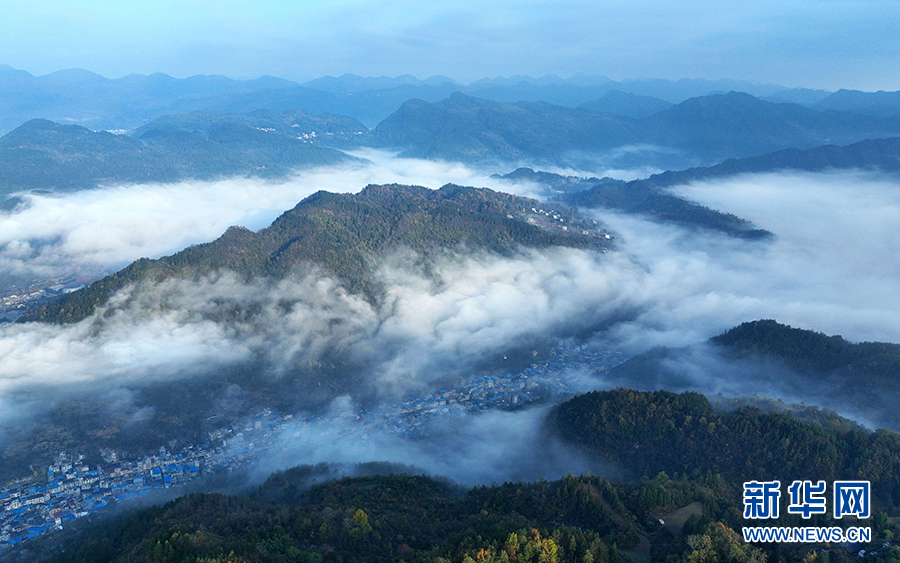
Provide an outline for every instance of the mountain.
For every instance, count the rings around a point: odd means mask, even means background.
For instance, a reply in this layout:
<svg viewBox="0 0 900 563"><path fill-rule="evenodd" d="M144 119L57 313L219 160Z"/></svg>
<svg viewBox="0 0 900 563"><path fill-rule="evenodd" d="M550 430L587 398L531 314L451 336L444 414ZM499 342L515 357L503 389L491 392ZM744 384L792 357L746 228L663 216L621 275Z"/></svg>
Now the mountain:
<svg viewBox="0 0 900 563"><path fill-rule="evenodd" d="M743 159L729 159L715 166L695 168L681 171L668 171L650 176L646 181L657 186L672 186L700 180L705 180L746 173L762 173L786 170L813 171L823 171L843 169L871 170L890 173L900 172L900 137L881 139L871 139L845 146L828 145L805 150L789 149Z"/></svg>
<svg viewBox="0 0 900 563"><path fill-rule="evenodd" d="M386 90L401 86L440 86L446 83L459 84L447 76L433 76L424 80L420 80L411 75L402 75L395 77L364 77L349 73L337 77L327 76L312 80L302 84L303 87L339 94L354 94L374 90Z"/></svg>
<svg viewBox="0 0 900 563"><path fill-rule="evenodd" d="M669 222L691 228L702 228L720 232L731 236L752 240L769 239L774 234L764 229L755 228L751 222L729 213L717 211L672 194L648 182L636 180L629 182L621 182L609 181L597 184L589 190L563 195L560 200L568 205L611 209L624 212L641 214L661 222Z"/></svg>
<svg viewBox="0 0 900 563"><path fill-rule="evenodd" d="M525 167L521 167L505 175L493 174L491 178L520 182L526 182L534 184L539 188L542 196L551 199L558 198L562 195L582 192L602 183L625 183L621 181L606 177L601 179L593 177L589 178L573 176L564 176L559 174L542 171L538 171Z"/></svg>
<svg viewBox="0 0 900 563"><path fill-rule="evenodd" d="M616 84L614 88L628 93L659 98L674 103L679 103L691 98L707 96L713 94L734 91L745 92L753 96L768 96L786 90L783 86L772 84L762 84L758 82L728 79L710 80L696 78L692 79L686 78L675 80L644 78L624 80Z"/></svg>
<svg viewBox="0 0 900 563"><path fill-rule="evenodd" d="M750 480L780 480L782 484L796 480L832 480L865 475L872 483L874 501L882 506L896 506L900 500L900 435L887 430L871 431L850 428L838 420L823 424L804 422L786 413L765 413L750 406L726 412L716 410L705 396L698 393L640 392L625 387L607 391L597 391L576 397L554 408L550 421L559 433L597 458L622 464L637 476L672 475L715 476L734 490Z"/></svg>
<svg viewBox="0 0 900 563"><path fill-rule="evenodd" d="M183 99L173 102L166 113L182 113L196 111L228 114L253 112L262 109L277 112L286 112L299 109L308 113L321 114L328 113L346 115L357 119L369 127L373 127L400 107L407 100L418 98L436 102L443 99L460 89L458 85L447 82L436 85L402 84L390 88L365 90L357 93L338 93L297 86L253 91L231 91L198 98Z"/></svg>
<svg viewBox="0 0 900 563"><path fill-rule="evenodd" d="M789 148L806 149L827 144L849 144L866 139L896 136L900 131L900 119L860 115L846 112L830 111L819 112L796 104L777 104L764 101L744 93L731 92L726 94L693 98L654 115L643 121L647 141L701 155L708 159L719 160L752 156Z"/></svg>
<svg viewBox="0 0 900 563"><path fill-rule="evenodd" d="M870 139L842 147L831 145L804 150L796 149L787 149L762 155L739 159L729 159L713 166L676 171L667 171L648 177L647 182L659 186L674 186L694 181L744 174L771 172L782 170L800 170L808 172L855 169L894 173L900 172L900 136L886 139Z"/></svg>
<svg viewBox="0 0 900 563"><path fill-rule="evenodd" d="M776 103L791 103L803 105L809 107L832 94L832 92L816 89L798 88L784 90L767 96L760 96L761 99Z"/></svg>
<svg viewBox="0 0 900 563"><path fill-rule="evenodd" d="M179 178L178 172L165 155L132 138L105 132L94 132L78 125L60 125L49 121L34 119L0 138L0 190L6 193L31 189L49 189L68 190L92 187L102 183L118 183L160 181L173 181Z"/></svg>
<svg viewBox="0 0 900 563"><path fill-rule="evenodd" d="M36 424L4 427L7 443L0 451L0 478L12 479L28 464L48 464L57 452L77 450L98 461L103 449L137 457L171 441L198 444L223 425L241 424L264 408L279 412L324 415L336 397L352 398L362 408L400 399L383 368L402 361L433 374L402 376L402 388L428 385L432 378L451 381L463 370L480 370L495 359L493 353L465 349L423 358L405 356L407 338L391 327L405 324L404 302L418 304L449 286L468 286L468 280L454 280L460 262L473 258L479 267L531 259L527 249L596 249L596 259L612 243L589 222L578 221L571 211L490 190L447 185L437 191L415 186L371 185L357 194L315 193L257 232L233 226L217 239L156 260L141 259L83 289L60 297L22 320L75 324L53 327L32 324L19 327L25 332L49 330L81 341L83 333L114 341L133 327L161 322L178 337L212 330L211 342L237 350L237 354L213 352L196 362L172 357L173 377L135 376L145 368L128 360L130 366L107 381L82 385L57 401L49 401ZM522 363L530 365L545 331L533 331L496 344L504 348L504 370L518 364L517 353L524 347ZM127 404L104 407L113 389L125 389ZM530 209L538 206L566 218L564 223L542 219ZM106 349L84 360L103 364ZM513 282L500 274L500 287ZM168 350L161 346L158 355L168 358ZM410 351L419 337L411 333Z"/></svg>
<svg viewBox="0 0 900 563"><path fill-rule="evenodd" d="M194 494L109 521L85 526L79 535L62 533L15 548L20 560L92 563L179 561L195 561L204 563L300 561L316 562L361 561L384 563L395 561L486 561L582 563L620 563L641 532L641 520L623 502L628 492L600 477L572 477L548 483L494 485L467 490L423 475L394 474L347 477L323 484L307 485L323 470L318 466L294 468L274 474L264 485L240 495ZM755 549L737 546L734 553Z"/></svg>
<svg viewBox="0 0 900 563"><path fill-rule="evenodd" d="M360 146L368 135L368 130L361 122L346 116L331 114L318 115L296 110L279 113L266 110L258 110L248 114L215 114L200 112L163 116L135 130L131 135L147 142L160 143L160 138L173 134L198 136L207 139L216 140L223 130L246 131L248 143L256 143L259 150L272 143L282 145L288 140L292 142L298 140L307 145L330 147ZM290 160L279 162L274 153L270 158L272 165L291 166ZM250 150L250 144L239 144L232 147L240 150Z"/></svg>
<svg viewBox="0 0 900 563"><path fill-rule="evenodd" d="M821 110L830 109L870 115L887 116L900 116L900 91L890 92L883 91L869 92L842 89L812 104L811 107Z"/></svg>
<svg viewBox="0 0 900 563"><path fill-rule="evenodd" d="M0 132L6 132L30 119L39 118L70 124L82 125L94 130L109 129L129 129L140 125L149 119L169 112L176 102L225 94L229 92L255 92L297 86L292 81L266 76L253 80L235 80L222 76L195 76L179 80L161 73L147 75L132 74L118 79L109 79L81 69L64 70L37 77L4 65L0 69Z"/></svg>
<svg viewBox="0 0 900 563"><path fill-rule="evenodd" d="M627 125L616 119L589 112L542 103L526 103L508 104L475 98L454 92L448 99L433 104L420 100L411 100L377 126L374 132L375 141L383 146L403 148L405 156L475 162L535 159L547 162L559 162L567 152L574 150L599 150L636 142L637 138Z"/></svg>
<svg viewBox="0 0 900 563"><path fill-rule="evenodd" d="M750 407L731 412L716 411L704 396L696 393L640 392L622 388L577 396L553 408L547 421L548 440L554 433L566 439L572 449L588 456L599 471L608 472L612 463L630 472L631 478L612 480L592 475L568 476L552 481L504 483L467 489L424 475L411 475L415 468L373 463L351 466L299 466L272 474L262 485L232 495L192 493L170 502L104 520L88 515L79 526L17 546L0 556L3 561L95 562L194 561L221 563L228 561L398 561L614 563L625 561L730 561L742 563L809 561L809 553L828 553L830 562L854 561L858 547L823 542L749 544L735 531L755 521L743 518L743 482L779 479L783 498L790 480L833 480L856 476L871 482L870 551L893 539L899 525L889 515L900 502L900 435L887 431L876 432L803 422L785 414L764 413ZM806 518L782 510L777 522L785 526L836 526L830 513ZM542 456L543 443L524 443L521 448Z"/></svg>
<svg viewBox="0 0 900 563"><path fill-rule="evenodd" d="M641 214L662 222L669 222L692 228L704 228L747 239L764 239L773 236L771 232L754 228L750 222L733 215L716 211L676 196L646 181L639 180L628 182L605 177L601 179L567 176L524 168L520 168L506 175L495 175L491 177L518 182L528 182L539 186L543 197L550 201L557 201L570 206L602 208Z"/></svg>
<svg viewBox="0 0 900 563"><path fill-rule="evenodd" d="M255 233L240 227L231 227L215 241L190 247L176 254L156 260L142 259L84 289L70 294L26 316L25 321L76 322L91 314L96 306L106 302L115 291L135 282L155 282L174 277L192 278L222 270L234 271L245 278L286 276L300 266L314 264L343 280L352 291L361 292L373 299L377 298L378 288L371 278L372 262L398 246L426 254L435 249L465 245L472 250L480 249L503 253L509 252L520 246L531 247L566 246L576 248L602 248L609 242L595 235L594 227L585 223L581 228L570 231L557 227L541 227L526 221L538 201L484 189L467 188L448 184L438 190L402 185L369 186L356 195L318 192L283 214L270 226Z"/></svg>
<svg viewBox="0 0 900 563"><path fill-rule="evenodd" d="M590 111L538 103L509 104L484 100L457 93L438 103L411 100L377 126L374 132L374 141L382 146L399 148L408 156L483 163L499 161L514 162L528 159L540 163L571 166L592 158L606 164L622 162L646 166L692 159L713 163L729 158L742 158L789 148L807 149L829 143L853 143L869 138L900 135L900 118L868 116L836 111L820 112L794 104L777 104L761 100L747 94L732 93L690 99L643 119L603 115Z"/></svg>
<svg viewBox="0 0 900 563"><path fill-rule="evenodd" d="M567 79L551 75L536 79L528 76L516 76L477 80L460 90L464 93L477 97L510 103L520 101L542 101L572 107L597 99L612 91L643 97L657 98L670 103L679 103L689 98L730 91L741 91L756 96L769 96L785 91L784 87L772 84L760 84L752 81L688 79L671 80L659 79L630 79L615 81L604 76L577 74Z"/></svg>
<svg viewBox="0 0 900 563"><path fill-rule="evenodd" d="M180 118L168 118L149 124L140 130L138 138L104 132L94 132L77 125L62 125L44 120L32 120L0 138L0 193L37 189L66 191L108 184L170 182L186 179L212 179L224 176L280 176L300 167L346 162L351 158L336 150L326 148L292 136L266 131L250 123L272 123L272 119L259 119L194 115ZM337 137L352 137L361 126L357 121L303 116L303 127L296 128L297 132L321 125L327 131L326 122L334 125ZM302 116L293 115L283 118L289 121Z"/></svg>
<svg viewBox="0 0 900 563"><path fill-rule="evenodd" d="M611 90L601 98L581 104L579 108L605 114L637 118L648 117L673 106L673 104L662 99L623 92L619 90Z"/></svg>
<svg viewBox="0 0 900 563"><path fill-rule="evenodd" d="M610 381L644 389L668 389L675 390L707 388L712 384L731 393L751 395L765 388L765 394L812 402L856 418L874 426L900 430L900 420L893 400L900 391L900 344L874 342L851 343L838 336L829 336L812 331L794 328L769 320L759 320L742 324L702 344L680 349L658 348L637 356L610 371Z"/></svg>

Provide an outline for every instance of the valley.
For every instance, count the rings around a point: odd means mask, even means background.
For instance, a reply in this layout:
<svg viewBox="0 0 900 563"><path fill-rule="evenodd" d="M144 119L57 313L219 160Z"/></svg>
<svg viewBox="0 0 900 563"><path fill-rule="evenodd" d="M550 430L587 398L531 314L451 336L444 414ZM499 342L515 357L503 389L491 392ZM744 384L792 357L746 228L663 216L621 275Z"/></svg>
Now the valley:
<svg viewBox="0 0 900 563"><path fill-rule="evenodd" d="M0 561L198 563L718 563L900 561L900 421L895 410L900 373L900 264L894 243L899 205L900 107L897 92L801 88L741 79L612 79L598 74L474 79L340 75L309 79L135 74L114 79L78 69L38 76L1 65L0 87ZM796 483L850 483L871 496L847 518L786 510L766 523L747 517L747 484L761 480L797 509ZM748 541L741 530L776 525L788 528L866 530L868 541Z"/></svg>

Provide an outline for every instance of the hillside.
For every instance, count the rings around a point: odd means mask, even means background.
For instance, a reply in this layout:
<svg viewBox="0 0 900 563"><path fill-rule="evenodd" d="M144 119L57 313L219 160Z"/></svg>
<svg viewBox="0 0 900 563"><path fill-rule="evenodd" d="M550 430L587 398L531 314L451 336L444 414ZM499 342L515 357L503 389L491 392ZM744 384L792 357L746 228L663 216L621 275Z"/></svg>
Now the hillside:
<svg viewBox="0 0 900 563"><path fill-rule="evenodd" d="M716 211L679 197L645 181L638 180L629 182L606 177L601 179L566 176L522 167L506 175L493 175L494 178L518 182L528 182L538 187L543 198L549 201L560 202L570 206L608 209L644 215L657 221L673 223L690 228L702 228L720 232L728 235L751 240L765 239L774 236L771 232L754 228L750 222L734 215Z"/></svg>
<svg viewBox="0 0 900 563"><path fill-rule="evenodd" d="M767 102L746 94L733 92L693 98L641 119L601 114L585 109L574 109L543 103L500 103L455 93L437 104L412 99L377 126L374 133L376 143L382 146L400 148L408 156L479 162L530 160L558 165L572 165L591 155L615 162L672 167L671 163L691 160L710 163L730 158L743 158L789 148L806 149L830 143L847 144L871 138L889 137L900 134L900 118L871 116L831 110L820 112L795 104ZM610 149L628 147L622 154L610 153ZM641 154L642 158L635 161L633 153Z"/></svg>
<svg viewBox="0 0 900 563"><path fill-rule="evenodd" d="M347 478L309 488L304 487L317 468L300 467L273 475L262 487L242 496L188 495L161 507L148 508L113 522L93 524L77 536L44 539L27 545L22 553L25 559L48 557L52 562L155 562L159 561L244 562L308 561L317 563L358 561L463 562L475 561L617 563L623 560L618 549L627 548L637 538L635 519L619 498L620 492L606 480L594 477L570 478L551 483L504 485L467 491L424 476L394 475ZM629 518L618 523L603 506L614 507Z"/></svg>
<svg viewBox="0 0 900 563"><path fill-rule="evenodd" d="M873 500L883 508L897 507L900 500L900 435L887 430L873 432L799 421L789 414L763 413L753 408L742 408L732 412L715 411L707 398L698 393L641 392L623 388L581 395L556 407L550 423L572 443L580 446L597 458L621 464L638 476L653 476L659 473L689 475L693 481L713 474L733 491L749 480L779 480L784 483L802 479L825 480L865 478L872 482Z"/></svg>
<svg viewBox="0 0 900 563"><path fill-rule="evenodd" d="M755 228L751 222L732 214L714 210L669 193L647 182L637 180L629 182L607 182L598 184L589 190L563 196L562 201L569 205L588 207L595 207L645 215L657 221L672 223L691 228L702 228L749 240L757 240L771 238L774 234L766 230Z"/></svg>
<svg viewBox="0 0 900 563"><path fill-rule="evenodd" d="M626 93L619 90L611 90L600 98L578 105L579 109L584 109L610 115L615 115L636 118L642 118L651 116L675 105L659 98Z"/></svg>
<svg viewBox="0 0 900 563"><path fill-rule="evenodd" d="M900 172L900 137L880 139L871 139L844 146L826 145L805 150L789 149L743 159L730 159L711 167L693 168L681 171L667 171L650 177L645 181L657 186L670 186L746 173L763 173L790 170L818 172L823 171L847 169L855 169L891 173Z"/></svg>
<svg viewBox="0 0 900 563"><path fill-rule="evenodd" d="M643 120L646 137L648 141L718 160L747 157L789 148L806 149L827 144L849 144L866 139L896 136L900 131L900 118L868 116L832 110L819 112L796 104L767 102L743 93L730 93L692 98Z"/></svg>
<svg viewBox="0 0 900 563"><path fill-rule="evenodd" d="M372 186L355 195L318 192L283 214L270 226L255 233L240 227L232 227L215 241L190 247L176 254L156 260L141 259L120 271L29 314L23 319L57 322L73 322L84 318L119 289L139 281L158 281L172 277L194 277L222 270L231 270L246 278L286 276L298 267L315 265L340 278L352 290L376 299L378 289L370 277L373 262L385 253L401 247L427 254L431 249L464 246L472 250L480 249L504 253L521 246L539 248L558 245L579 248L600 248L609 242L593 234L584 235L558 228L543 228L525 221L536 201L489 190L447 185L438 190L398 185ZM585 224L584 228L594 233L594 227Z"/></svg>
<svg viewBox="0 0 900 563"><path fill-rule="evenodd" d="M648 389L691 389L713 385L723 385L729 388L744 388L749 396L763 388L771 395L791 397L815 403L840 412L852 413L868 423L896 430L900 429L900 421L893 398L900 392L900 345L874 342L850 343L840 337L790 327L771 320L760 320L742 324L703 344L681 349L658 348L630 359L610 372L611 381ZM701 381L694 378L698 369L710 374Z"/></svg>
<svg viewBox="0 0 900 563"><path fill-rule="evenodd" d="M32 120L0 138L0 194L33 189L66 191L106 184L168 182L186 179L212 179L224 176L278 176L300 167L346 162L350 158L337 150L321 147L286 135L268 134L257 127L222 118L214 118L205 132L195 132L169 119L142 129L140 138L91 131L78 125L61 125L45 120Z"/></svg>
<svg viewBox="0 0 900 563"><path fill-rule="evenodd" d="M191 112L160 117L136 129L131 136L147 141L169 134L178 133L195 135L208 138L215 138L221 135L221 130L239 130L254 129L258 134L254 137L248 137L248 140L264 139L268 136L259 133L270 133L269 137L282 137L293 140L300 140L307 144L312 144L329 147L353 145L358 146L369 131L362 123L350 117L332 114L313 114L298 110L283 112L274 112L266 110L258 110L247 114L216 114L201 112Z"/></svg>
<svg viewBox="0 0 900 563"><path fill-rule="evenodd" d="M490 101L455 93L443 101L431 104L420 100L411 100L377 126L374 132L375 141L382 146L404 148L403 156L476 162L532 159L557 163L568 150L597 150L637 142L636 135L619 120L594 113L541 103L522 102L514 104Z"/></svg>
<svg viewBox="0 0 900 563"><path fill-rule="evenodd" d="M409 469L371 462L348 470L356 476L331 480L339 467L301 466L273 474L264 484L239 495L196 494L111 519L86 518L78 527L22 545L4 559L62 562L153 561L305 561L514 562L730 561L751 563L772 560L799 562L824 544L746 544L738 534L745 521L740 493L744 479L780 479L785 489L791 479L865 478L873 482L873 508L871 549L894 537L900 528L889 516L900 500L900 436L888 431L871 432L823 426L749 409L726 413L715 411L703 395L617 389L578 396L554 408L547 425L594 459L600 472L615 464L632 472L635 478L616 481L589 475L532 483L507 483L466 490L445 481L408 474ZM781 511L779 526L836 526L829 514L805 519ZM833 544L828 554L835 563L850 561L856 554ZM540 454L541 444L522 444Z"/></svg>

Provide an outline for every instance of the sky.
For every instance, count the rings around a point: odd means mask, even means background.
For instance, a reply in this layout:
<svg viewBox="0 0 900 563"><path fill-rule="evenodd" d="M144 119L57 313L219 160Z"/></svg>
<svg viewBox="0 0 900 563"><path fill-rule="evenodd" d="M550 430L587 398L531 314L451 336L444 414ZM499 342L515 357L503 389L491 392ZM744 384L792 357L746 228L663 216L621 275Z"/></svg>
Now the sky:
<svg viewBox="0 0 900 563"><path fill-rule="evenodd" d="M271 75L297 80L349 73L370 76L411 74L421 78L441 74L465 83L484 77L555 74L565 78L577 73L604 75L616 80L641 77L662 78L742 79L787 86L828 89L900 90L900 43L895 40L900 25L900 4L892 0L741 0L675 2L667 0L615 0L600 2L577 0L499 0L487 3L449 1L273 0L131 0L36 0L29 2L3 1L0 22L0 63L40 75L67 68L83 68L114 79L128 74L162 72L180 78L198 74L221 74L239 79Z"/></svg>

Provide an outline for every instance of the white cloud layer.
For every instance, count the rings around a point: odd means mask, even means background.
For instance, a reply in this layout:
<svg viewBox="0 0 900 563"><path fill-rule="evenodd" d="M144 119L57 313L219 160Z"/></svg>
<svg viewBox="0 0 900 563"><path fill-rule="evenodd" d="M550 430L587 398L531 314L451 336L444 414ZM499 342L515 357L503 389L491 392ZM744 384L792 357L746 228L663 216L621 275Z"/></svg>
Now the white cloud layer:
<svg viewBox="0 0 900 563"><path fill-rule="evenodd" d="M859 340L900 341L900 257L892 249L900 208L897 182L850 174L784 174L753 176L682 187L679 191L705 204L740 215L777 234L773 242L749 242L657 224L641 218L597 212L619 235L619 250L605 255L570 249L525 250L512 256L448 252L436 260L433 277L425 276L402 249L384 259L377 274L387 293L377 306L343 290L338 282L316 271L300 271L286 280L242 282L227 273L193 281L168 281L150 288L131 288L88 320L64 327L32 323L0 326L0 420L11 420L23 405L33 403L36 391L102 383L105 389L168 381L250 358L267 357L277 378L296 364L320 359L329 350L368 366L365 376L386 398L438 384L441 378L538 335L566 335L622 314L625 318L597 337L634 354L656 345L680 346L699 342L744 321L765 318ZM406 182L436 187L448 181L481 185L494 182L479 172L452 164L385 159L373 154L378 164L349 169L312 171L284 184L241 181L113 188L58 197L31 197L31 207L11 214L0 226L3 260L14 263L14 253L30 240L48 240L47 252L29 260L49 269L67 261L108 266L140 255L164 253L187 241L213 238L234 222L260 226L314 190L355 191L370 182ZM515 415L498 414L466 423L459 431L472 433L472 456L485 454L498 427L516 428ZM400 461L419 454L424 444L359 444L355 461L370 459ZM468 481L486 479L464 459L420 453L429 469ZM349 461L339 452L326 449L314 461ZM533 436L536 423L531 414L519 419L525 436ZM502 447L484 461L486 469L503 462ZM502 184L506 189L528 193L534 186ZM328 443L329 434L297 438L316 441ZM253 313L228 316L235 307Z"/></svg>
<svg viewBox="0 0 900 563"><path fill-rule="evenodd" d="M355 193L370 183L411 183L436 188L446 183L487 186L492 182L487 175L458 164L394 158L384 151L363 151L355 154L371 160L364 164L306 170L283 182L238 178L212 182L192 181L177 183L114 186L57 195L22 194L25 204L11 211L0 212L0 271L25 277L47 277L71 273L98 274L120 268L141 257L157 257L175 252L189 245L216 239L231 225L240 225L255 230L267 226L279 215L316 191Z"/></svg>

